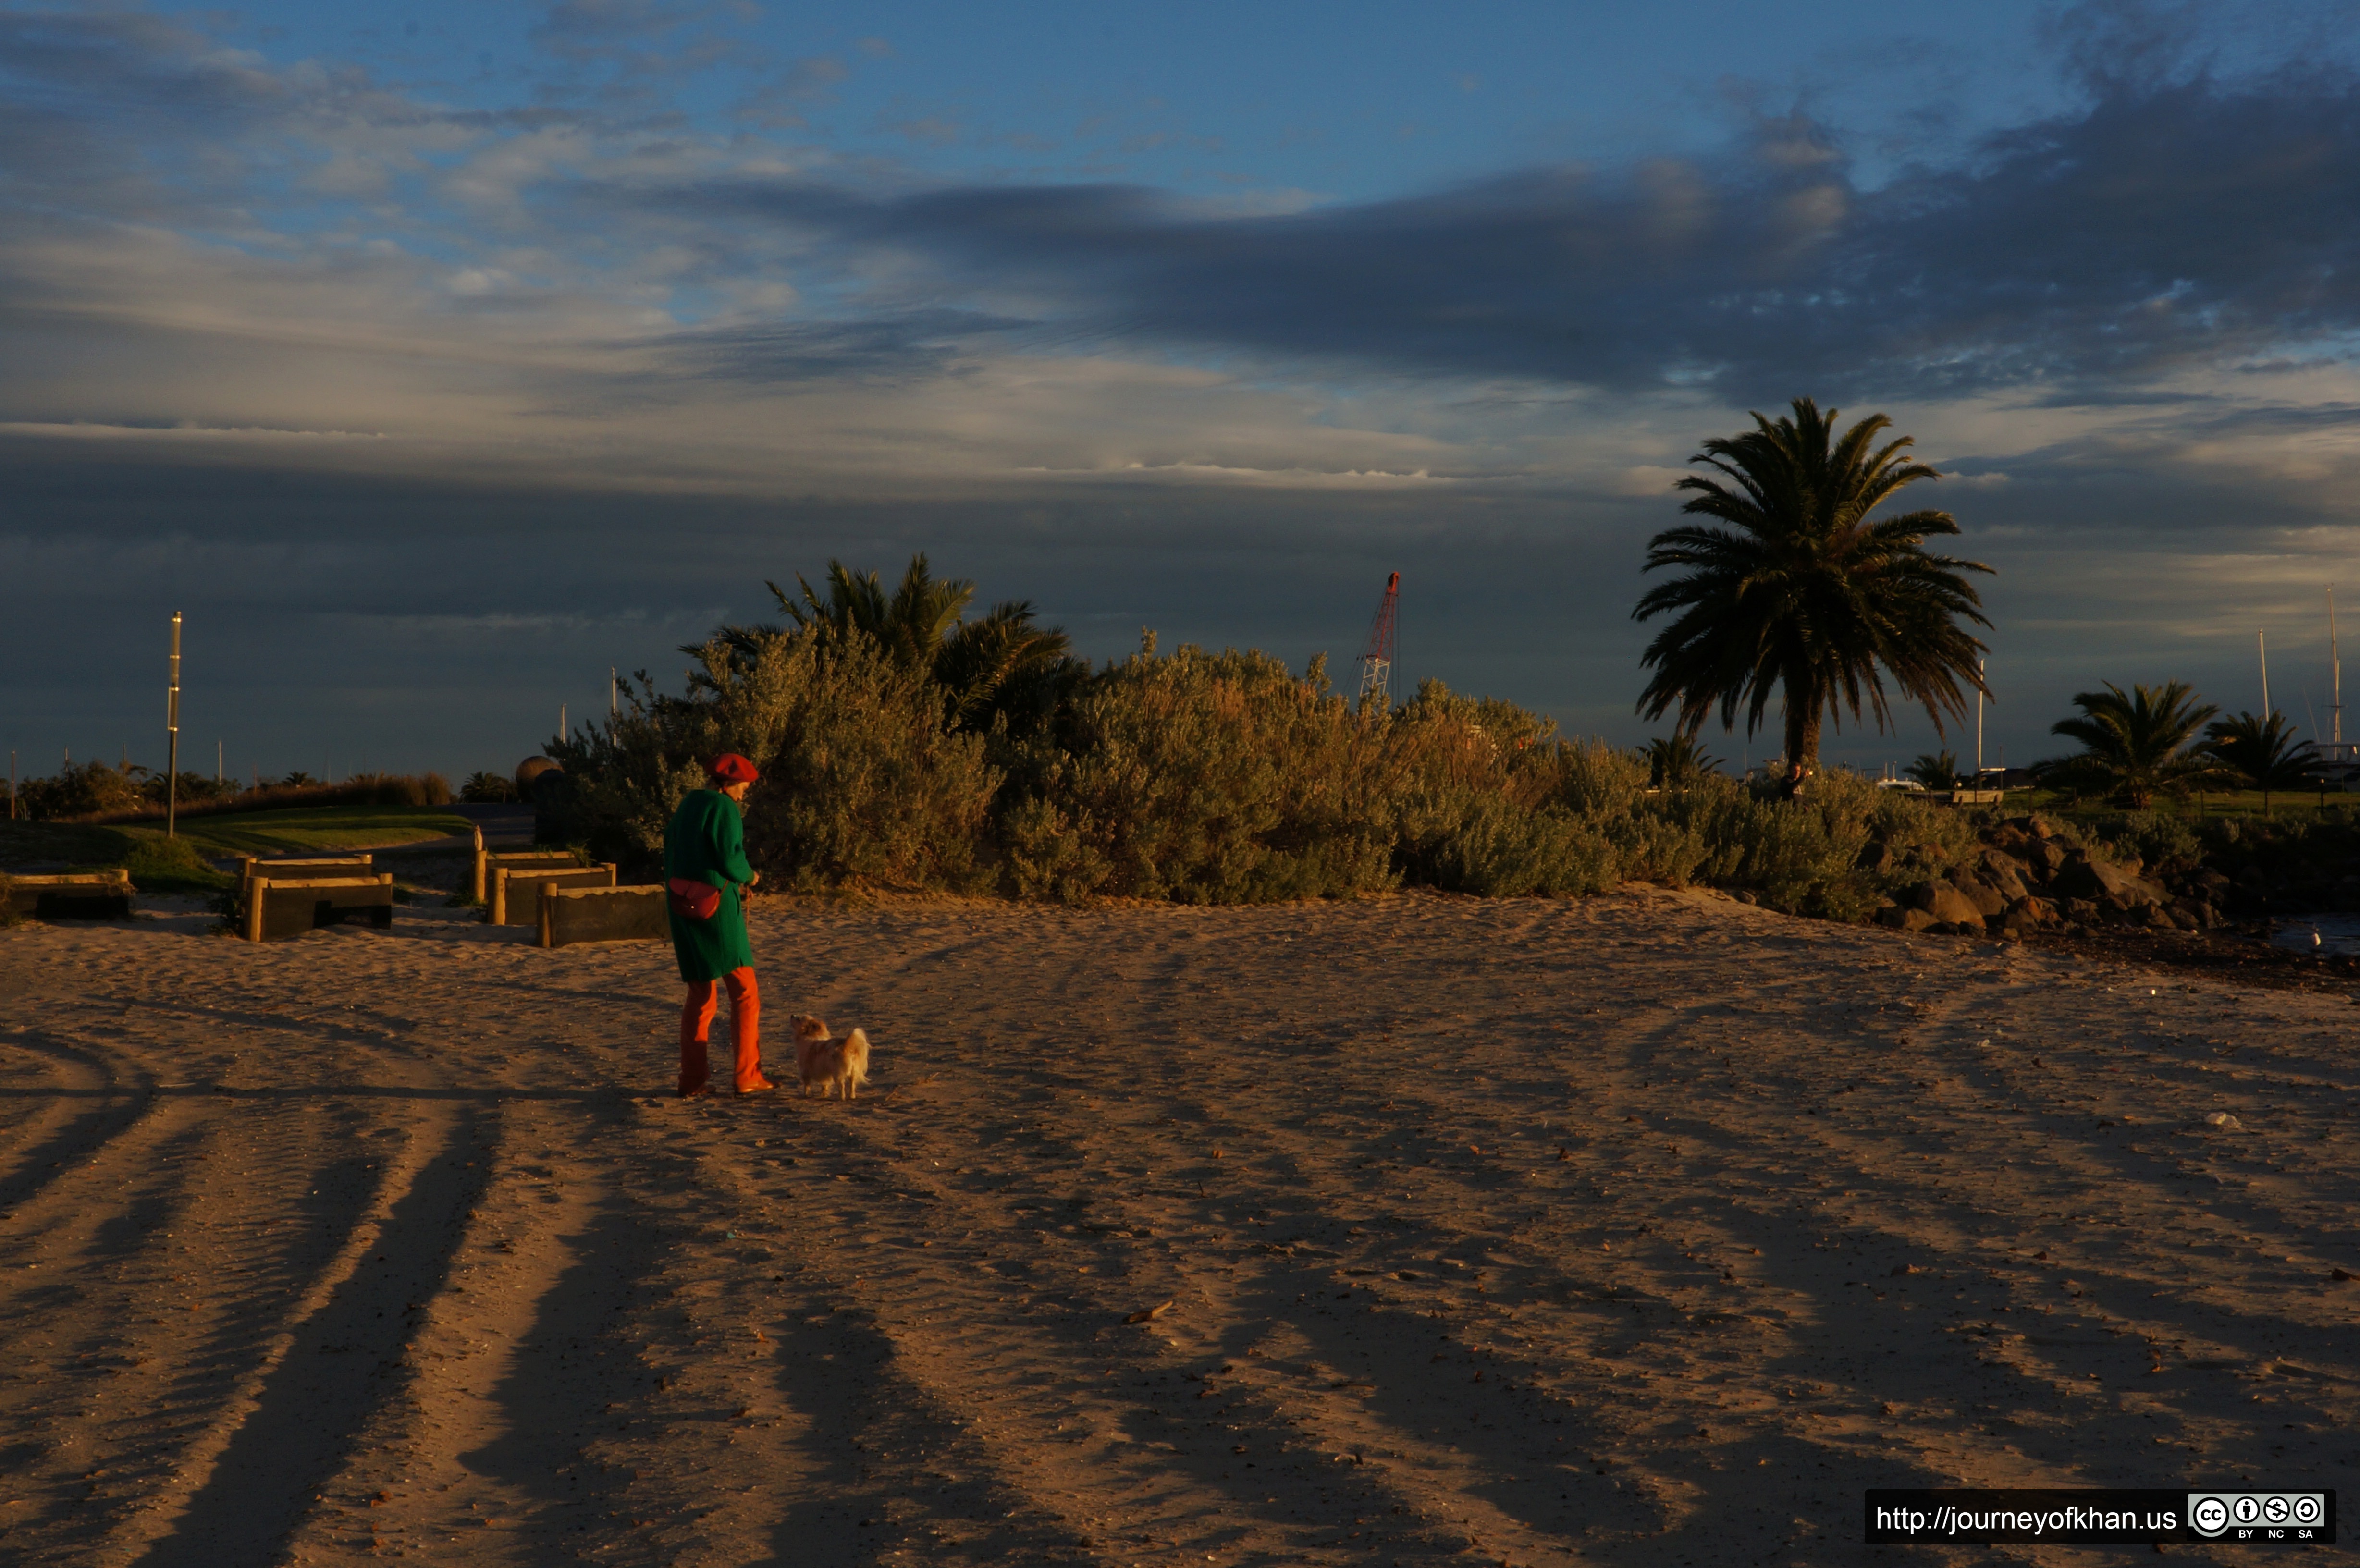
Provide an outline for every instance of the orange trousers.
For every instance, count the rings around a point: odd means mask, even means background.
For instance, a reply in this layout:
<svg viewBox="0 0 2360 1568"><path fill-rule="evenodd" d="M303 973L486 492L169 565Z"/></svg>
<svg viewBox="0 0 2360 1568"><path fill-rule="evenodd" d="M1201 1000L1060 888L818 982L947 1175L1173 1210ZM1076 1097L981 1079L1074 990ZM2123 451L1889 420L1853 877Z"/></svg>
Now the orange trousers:
<svg viewBox="0 0 2360 1568"><path fill-rule="evenodd" d="M730 996L731 1036L735 1052L734 1087L742 1093L770 1086L761 1073L759 1041L759 1001L754 969L743 965L723 977ZM685 1097L705 1089L708 1077L707 1035L717 1010L717 982L709 980L688 983L681 1023L681 1060L679 1093Z"/></svg>

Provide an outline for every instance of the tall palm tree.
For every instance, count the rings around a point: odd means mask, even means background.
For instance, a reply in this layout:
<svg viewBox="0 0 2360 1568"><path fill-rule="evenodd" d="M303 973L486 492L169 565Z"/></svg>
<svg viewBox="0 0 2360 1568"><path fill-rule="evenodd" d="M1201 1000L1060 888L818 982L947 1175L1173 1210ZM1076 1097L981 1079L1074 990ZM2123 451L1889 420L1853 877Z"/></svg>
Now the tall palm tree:
<svg viewBox="0 0 2360 1568"><path fill-rule="evenodd" d="M2269 810L2271 792L2303 788L2316 782L2320 758L2314 743L2296 740L2293 727L2283 713L2274 711L2263 719L2245 711L2233 720L2218 720L2208 725L2201 749L2237 776L2246 786L2261 790L2266 814Z"/></svg>
<svg viewBox="0 0 2360 1568"><path fill-rule="evenodd" d="M2147 810L2158 791L2184 792L2191 786L2223 777L2226 769L2193 740L2201 727L2218 711L2214 705L2199 703L2195 691L2184 682L2174 681L2154 687L2136 683L2128 695L2109 681L2103 691L2076 693L2071 700L2082 713L2053 724L2050 733L2082 743L2083 752L2035 765L2035 772L2045 784L2118 797L2135 809Z"/></svg>
<svg viewBox="0 0 2360 1568"><path fill-rule="evenodd" d="M1673 528L1652 539L1645 570L1686 566L1688 574L1652 588L1634 608L1634 620L1678 611L1642 657L1654 672L1637 705L1651 719L1677 707L1683 727L1695 727L1717 706L1725 730L1743 706L1749 735L1759 729L1775 690L1783 700L1786 756L1790 766L1815 767L1823 720L1831 708L1859 720L1864 704L1882 731L1890 720L1885 675L1905 702L1922 705L1940 734L1945 714L1964 721L1967 691L1983 689L1975 660L1983 646L1959 624L1990 625L1963 573L1991 572L1984 564L1928 553L1923 540L1961 531L1949 513L1927 508L1874 520L1869 514L1907 485L1939 472L1905 457L1911 437L1873 445L1890 419L1874 414L1837 434L1838 409L1822 412L1806 397L1775 422L1754 412L1755 429L1731 439L1710 439L1690 461L1715 468L1722 478L1688 475L1675 488L1696 493L1682 509L1723 525Z"/></svg>
<svg viewBox="0 0 2360 1568"><path fill-rule="evenodd" d="M952 634L974 594L976 585L969 580L937 580L931 577L927 555L914 554L898 587L889 598L875 571L855 574L839 561L831 561L824 580L829 592L825 601L799 573L800 603L773 583L766 583L782 609L800 628L834 636L855 630L867 634L903 664L929 668L943 641Z"/></svg>
<svg viewBox="0 0 2360 1568"><path fill-rule="evenodd" d="M829 561L825 598L798 573L799 601L772 583L765 584L800 631L825 637L857 632L869 636L905 666L924 670L944 691L954 724L982 730L1023 691L1057 671L1070 659L1070 639L1061 628L1039 626L1031 601L1005 601L973 621L963 617L976 590L971 580L934 580L926 554L914 554L900 584L889 596L876 572L855 573L837 560Z"/></svg>

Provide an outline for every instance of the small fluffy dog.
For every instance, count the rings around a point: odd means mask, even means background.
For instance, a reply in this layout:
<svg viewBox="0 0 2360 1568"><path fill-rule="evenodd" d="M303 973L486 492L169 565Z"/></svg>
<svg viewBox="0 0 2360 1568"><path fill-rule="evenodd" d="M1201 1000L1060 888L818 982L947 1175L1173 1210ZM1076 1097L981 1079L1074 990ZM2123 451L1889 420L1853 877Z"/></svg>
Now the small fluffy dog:
<svg viewBox="0 0 2360 1568"><path fill-rule="evenodd" d="M813 1015L797 1015L792 1018L803 1093L807 1095L814 1083L820 1084L824 1094L834 1093L840 1084L844 1099L857 1098L857 1088L867 1081L869 1048L864 1030L854 1028L843 1040L835 1040L824 1019Z"/></svg>

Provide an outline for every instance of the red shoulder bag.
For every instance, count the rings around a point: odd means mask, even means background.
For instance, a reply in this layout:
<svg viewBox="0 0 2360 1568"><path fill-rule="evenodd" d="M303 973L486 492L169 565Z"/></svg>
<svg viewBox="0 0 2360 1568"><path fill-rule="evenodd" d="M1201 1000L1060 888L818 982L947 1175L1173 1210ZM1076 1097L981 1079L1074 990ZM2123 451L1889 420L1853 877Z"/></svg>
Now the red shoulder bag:
<svg viewBox="0 0 2360 1568"><path fill-rule="evenodd" d="M690 920L701 921L709 920L717 912L721 900L720 891L710 884L696 878L675 877L669 880L667 887L669 906L672 912Z"/></svg>

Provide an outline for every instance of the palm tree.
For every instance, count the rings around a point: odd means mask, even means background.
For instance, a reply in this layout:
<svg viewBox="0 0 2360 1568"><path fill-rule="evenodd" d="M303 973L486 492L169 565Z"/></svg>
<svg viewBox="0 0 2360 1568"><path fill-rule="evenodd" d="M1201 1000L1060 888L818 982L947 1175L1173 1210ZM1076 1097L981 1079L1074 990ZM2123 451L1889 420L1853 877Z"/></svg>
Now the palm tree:
<svg viewBox="0 0 2360 1568"><path fill-rule="evenodd" d="M829 561L825 599L799 574L800 602L772 583L765 583L800 631L825 638L858 631L873 638L904 666L923 670L943 688L954 724L989 730L993 714L1007 710L1026 690L1054 675L1070 659L1070 640L1061 628L1040 626L1031 601L1003 601L976 621L963 618L976 591L972 581L932 579L927 555L914 554L899 586L889 597L876 572L854 573L837 561Z"/></svg>
<svg viewBox="0 0 2360 1568"><path fill-rule="evenodd" d="M867 634L905 665L929 668L943 641L953 633L976 589L971 580L933 580L926 554L918 552L912 558L897 590L888 598L876 572L854 574L838 561L831 560L825 580L829 593L824 601L806 580L797 575L803 596L800 604L774 583L766 583L781 608L800 628L826 636L856 630Z"/></svg>
<svg viewBox="0 0 2360 1568"><path fill-rule="evenodd" d="M1652 739L1640 754L1649 766L1651 787L1677 789L1688 786L1700 778L1719 773L1723 760L1707 755L1691 732L1680 731L1670 736Z"/></svg>
<svg viewBox="0 0 2360 1568"><path fill-rule="evenodd" d="M1806 397L1775 422L1754 412L1755 429L1732 439L1710 439L1690 461L1711 466L1727 481L1690 474L1675 487L1697 493L1682 509L1725 525L1673 528L1652 539L1645 569L1689 567L1687 575L1650 589L1634 610L1634 620L1679 611L1642 657L1654 672L1637 704L1649 719L1677 708L1684 729L1698 726L1717 704L1726 731L1744 706L1749 735L1760 728L1775 688L1783 699L1786 757L1806 771L1816 765L1823 719L1831 708L1859 720L1864 704L1882 731L1890 719L1885 679L1889 673L1903 701L1923 706L1940 735L1945 713L1964 721L1967 690L1983 690L1975 659L1983 647L1958 623L1989 626L1964 572L1991 571L1980 563L1927 553L1925 539L1961 531L1949 513L1928 508L1874 520L1868 515L1910 483L1939 476L1933 467L1903 458L1911 438L1871 445L1891 421L1875 414L1836 435L1837 409L1822 412Z"/></svg>
<svg viewBox="0 0 2360 1568"><path fill-rule="evenodd" d="M1904 771L1904 776L1931 789L1950 789L1956 787L1960 775L1957 755L1947 749L1935 754L1920 754Z"/></svg>
<svg viewBox="0 0 2360 1568"><path fill-rule="evenodd" d="M2303 788L2315 782L2320 760L2314 743L2296 740L2294 729L2283 713L2274 711L2264 719L2244 711L2234 720L2218 720L2208 725L2201 749L2235 774L2246 786L2261 790L2266 814L2269 810L2272 791Z"/></svg>
<svg viewBox="0 0 2360 1568"><path fill-rule="evenodd" d="M2149 809L2158 791L2184 792L2190 786L2222 777L2224 769L2192 739L2218 708L2200 702L2189 685L2173 680L2155 688L2135 683L2129 695L2109 681L2103 691L2076 693L2072 700L2082 714L2056 722L2050 733L2082 743L2082 753L2036 764L2035 772L2045 784L2118 797L2138 811Z"/></svg>

